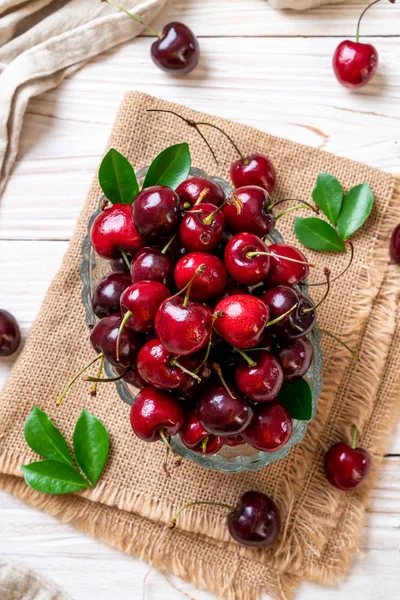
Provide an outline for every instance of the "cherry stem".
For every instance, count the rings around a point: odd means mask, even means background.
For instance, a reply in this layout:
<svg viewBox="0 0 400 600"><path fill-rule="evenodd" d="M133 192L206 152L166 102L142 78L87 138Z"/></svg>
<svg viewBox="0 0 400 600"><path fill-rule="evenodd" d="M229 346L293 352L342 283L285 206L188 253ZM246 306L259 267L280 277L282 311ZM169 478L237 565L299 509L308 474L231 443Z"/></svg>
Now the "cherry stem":
<svg viewBox="0 0 400 600"><path fill-rule="evenodd" d="M101 353L97 356L80 370L67 384L63 390L61 394L57 400L56 403L57 406L61 404L62 401L67 394L71 387L84 372L89 368L96 362L105 356Z"/></svg>
<svg viewBox="0 0 400 600"><path fill-rule="evenodd" d="M131 267L131 263L127 255L127 254L124 249L121 248L120 251L123 258L129 270Z"/></svg>
<svg viewBox="0 0 400 600"><path fill-rule="evenodd" d="M253 367L257 365L256 361L252 360L245 352L235 346L233 346L234 351L238 352L246 361L250 367Z"/></svg>
<svg viewBox="0 0 400 600"><path fill-rule="evenodd" d="M357 430L355 426L353 425L352 435L351 444L351 448L354 449L356 448L357 432Z"/></svg>
<svg viewBox="0 0 400 600"><path fill-rule="evenodd" d="M358 354L349 347L346 343L336 336L330 332L316 325L315 324L314 328L324 334L330 337L339 343L348 350L355 360L359 360L359 358Z"/></svg>
<svg viewBox="0 0 400 600"><path fill-rule="evenodd" d="M176 522L181 513L187 509L193 506L200 505L211 505L220 507L228 509L230 512L234 512L237 508L227 504L211 501L196 501L185 504L181 509L180 508L171 520L167 525L171 530L176 526Z"/></svg>
<svg viewBox="0 0 400 600"><path fill-rule="evenodd" d="M261 255L274 257L286 260L290 262L292 262L305 265L311 267L316 267L316 265L314 264L309 263L305 261L302 261L288 257L283 256L275 253L258 251L253 251L255 252L248 252L246 255L247 258L253 258L253 257Z"/></svg>
<svg viewBox="0 0 400 600"><path fill-rule="evenodd" d="M209 338L207 346L205 355L203 359L199 365L195 368L194 373L199 373L201 369L207 361L209 357L212 345L212 333L211 331ZM214 328L214 324L217 317L218 319L217 315L212 314L212 331Z"/></svg>
<svg viewBox="0 0 400 600"><path fill-rule="evenodd" d="M297 308L298 304L296 303L287 311L278 317L266 323L266 327L273 325L277 323L278 323L284 319Z"/></svg>
<svg viewBox="0 0 400 600"><path fill-rule="evenodd" d="M116 360L119 361L120 353L120 338L122 331L125 326L126 323L132 315L133 314L132 312L128 310L125 314L122 320L121 324L119 328L116 344Z"/></svg>
<svg viewBox="0 0 400 600"><path fill-rule="evenodd" d="M223 129L216 125L211 123L205 122L197 122L196 125L199 126L199 125L208 126L217 130L225 136L234 148L245 165L248 164L248 161L240 150L237 145L233 140Z"/></svg>
<svg viewBox="0 0 400 600"><path fill-rule="evenodd" d="M95 397L97 393L97 384L98 380L101 376L103 370L104 362L104 356L100 358L99 367L97 374L97 381L94 381L92 386L90 390L90 395L93 397Z"/></svg>
<svg viewBox="0 0 400 600"><path fill-rule="evenodd" d="M270 205L267 209L267 210L271 210L277 206L285 202L296 201L294 202L299 202L303 205L306 206L318 214L320 213L320 209L315 205L313 205L310 203L301 199L287 198L284 199L276 202Z"/></svg>
<svg viewBox="0 0 400 600"><path fill-rule="evenodd" d="M198 381L199 382L201 382L201 378L193 372L192 372L179 363L177 359L171 359L170 361L170 365L173 366L175 366L181 370L188 375L192 377Z"/></svg>
<svg viewBox="0 0 400 600"><path fill-rule="evenodd" d="M166 436L163 428L159 428L159 434L162 441L170 451L174 457L175 463L176 461L176 466L179 466L182 462L182 457L178 455L172 447L169 440L168 440Z"/></svg>
<svg viewBox="0 0 400 600"><path fill-rule="evenodd" d="M374 5L381 1L382 0L375 0L367 6L363 11L360 16L357 24L356 33L356 41L358 44L359 40L359 33L361 21L365 13ZM394 0L388 0L393 3L394 3Z"/></svg>
<svg viewBox="0 0 400 600"><path fill-rule="evenodd" d="M194 275L182 291L186 290L185 296L184 299L183 306L186 307L188 306L191 290L193 283L199 274L204 273L206 269L206 265L205 264L201 264L196 270L196 271Z"/></svg>
<svg viewBox="0 0 400 600"><path fill-rule="evenodd" d="M227 198L218 208L203 219L203 223L209 227L212 223L214 216L224 208L226 204L231 204L235 206L237 210L237 213L240 214L242 208L242 204L240 200L235 196L234 196Z"/></svg>
<svg viewBox="0 0 400 600"><path fill-rule="evenodd" d="M201 445L203 455L205 455L207 450L207 444L209 440L209 436L208 436L204 438Z"/></svg>
<svg viewBox="0 0 400 600"><path fill-rule="evenodd" d="M332 279L331 278L330 283L332 283L337 280L345 274L350 267L353 261L354 255L354 247L353 243L349 240L347 240L348 245L349 243L350 249L350 258L348 263L345 269L340 273ZM327 285L327 281L325 280L326 281L315 283L309 283L306 285L310 286L314 286Z"/></svg>
<svg viewBox="0 0 400 600"><path fill-rule="evenodd" d="M232 399L235 399L235 397L232 393L228 385L227 384L222 372L220 365L216 362L213 362L212 366L218 375L224 388L225 388L227 392Z"/></svg>
<svg viewBox="0 0 400 600"><path fill-rule="evenodd" d="M102 378L98 375L97 377L85 376L82 377L82 380L87 382L102 383L116 382L124 378L131 369L131 367L127 367L123 372L123 373L117 376L110 378Z"/></svg>
<svg viewBox="0 0 400 600"><path fill-rule="evenodd" d="M263 351L270 352L271 350L272 349L268 346L269 347L260 347L250 348L246 349L247 354L248 352Z"/></svg>
<svg viewBox="0 0 400 600"><path fill-rule="evenodd" d="M167 243L163 249L162 248L161 252L164 256L176 238L178 233L179 232L176 232Z"/></svg>
<svg viewBox="0 0 400 600"><path fill-rule="evenodd" d="M275 222L279 220L279 219L287 214L291 213L290 212L298 210L298 209L311 210L317 214L319 214L319 210L315 210L312 206L307 206L303 204L300 204L283 211L276 216L275 217Z"/></svg>
<svg viewBox="0 0 400 600"><path fill-rule="evenodd" d="M127 9L116 3L110 0L102 0L100 1L105 2L110 5L115 7L126 14L130 17L137 22L141 24L148 30L155 35L160 39L162 38L161 34L154 29L149 25L144 22L140 17L134 14L129 12Z"/></svg>
<svg viewBox="0 0 400 600"><path fill-rule="evenodd" d="M208 188L204 188L200 193L198 198L194 204L193 207L194 207L201 203L208 193L209 193L210 189ZM190 208L190 203L188 203L189 205ZM184 206L185 208L185 205Z"/></svg>
<svg viewBox="0 0 400 600"><path fill-rule="evenodd" d="M166 450L165 457L163 463L163 468L167 476L167 477L171 477L171 475L168 469L168 459L170 450L170 446L168 445L166 446Z"/></svg>
<svg viewBox="0 0 400 600"><path fill-rule="evenodd" d="M315 305L311 307L306 309L302 309L300 313L305 314L309 312L314 311L324 302L329 294L330 290L330 271L326 266L324 269L324 273L326 277L326 280L327 288L324 295L320 301Z"/></svg>

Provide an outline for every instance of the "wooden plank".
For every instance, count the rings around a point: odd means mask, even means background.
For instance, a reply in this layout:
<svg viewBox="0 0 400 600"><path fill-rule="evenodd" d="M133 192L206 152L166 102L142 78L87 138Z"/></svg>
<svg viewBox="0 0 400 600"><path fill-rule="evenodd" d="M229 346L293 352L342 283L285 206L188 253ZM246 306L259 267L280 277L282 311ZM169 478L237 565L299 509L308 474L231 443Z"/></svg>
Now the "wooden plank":
<svg viewBox="0 0 400 600"><path fill-rule="evenodd" d="M272 134L316 147L400 174L400 147L395 136L399 130L400 108L400 63L397 59L399 42L393 38L381 40L381 69L372 83L359 93L350 93L337 84L329 64L336 39L206 39L202 41L205 59L197 71L184 80L168 77L152 64L148 55L151 40L143 38L99 57L57 88L32 100L25 119L18 161L0 205L0 239L66 239L70 237L86 192L95 173L123 93L132 88L255 126ZM266 56L267 60L254 60L254 56Z"/></svg>

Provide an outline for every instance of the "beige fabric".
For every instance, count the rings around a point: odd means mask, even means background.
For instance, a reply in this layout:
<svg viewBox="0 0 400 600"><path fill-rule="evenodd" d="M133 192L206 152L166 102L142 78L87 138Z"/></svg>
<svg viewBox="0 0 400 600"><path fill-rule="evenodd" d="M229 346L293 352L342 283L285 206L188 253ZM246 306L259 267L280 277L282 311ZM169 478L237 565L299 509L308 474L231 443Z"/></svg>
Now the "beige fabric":
<svg viewBox="0 0 400 600"><path fill-rule="evenodd" d="M329 4L342 4L345 0L269 0L270 4L275 8L280 10L289 9L297 11L302 11L311 9L322 5Z"/></svg>
<svg viewBox="0 0 400 600"><path fill-rule="evenodd" d="M60 591L51 583L45 580L34 572L17 563L0 556L0 596L1 600L69 600L69 596Z"/></svg>
<svg viewBox="0 0 400 600"><path fill-rule="evenodd" d="M318 412L304 440L284 459L260 471L231 475L205 469L186 461L168 480L162 468L165 453L162 444L144 444L133 435L129 422L129 410L111 386L100 387L97 399L90 396L87 384L79 381L59 409L54 403L64 382L93 356L81 301L81 284L78 271L81 259L81 242L101 191L95 179L60 271L52 283L23 350L0 396L0 487L124 551L131 553L230 600L256 600L261 589L276 597L289 599L301 578L331 584L344 575L356 552L364 511L399 404L399 291L400 268L388 264L388 242L391 230L400 220L400 186L393 176L327 153L277 138L251 128L136 93L126 94L109 142L140 168L168 145L188 140L191 148L193 165L227 178L234 153L223 136L211 129L206 132L221 164L217 168L199 136L170 114L146 113L147 108L168 108L197 121L210 121L224 128L237 142L244 152L259 151L269 154L279 173L275 198L309 198L318 173L325 170L337 176L346 188L367 181L374 191L376 201L372 216L355 238L355 259L348 274L337 284L319 312L320 326L333 331L362 354L357 364L345 350L327 337L322 341L325 354L324 389L318 404ZM104 474L96 489L58 499L30 491L21 478L20 465L35 458L23 439L23 423L34 402L49 413L68 437L83 406L103 420L111 434L111 454ZM273 548L253 549L239 546L229 538L222 509L198 507L183 513L174 532L164 526L179 507L191 500L202 499L234 504L243 491L256 488L270 494L281 508L284 530ZM323 455L330 443L348 438L353 421L360 432L360 441L374 456L374 470L367 485L348 495L327 485L322 468ZM339 272L348 260L344 255L309 253L310 260ZM293 216L280 220L279 228L287 240L293 242ZM316 300L323 290L314 287L313 295Z"/></svg>
<svg viewBox="0 0 400 600"><path fill-rule="evenodd" d="M0 3L0 196L4 189L17 154L19 136L26 107L30 98L56 86L68 75L79 68L87 61L96 55L136 36L143 30L142 26L115 8L97 0L34 0L27 2L12 2L6 0ZM142 17L145 22L150 22L167 0L144 0L140 3L131 0L124 5L133 10Z"/></svg>

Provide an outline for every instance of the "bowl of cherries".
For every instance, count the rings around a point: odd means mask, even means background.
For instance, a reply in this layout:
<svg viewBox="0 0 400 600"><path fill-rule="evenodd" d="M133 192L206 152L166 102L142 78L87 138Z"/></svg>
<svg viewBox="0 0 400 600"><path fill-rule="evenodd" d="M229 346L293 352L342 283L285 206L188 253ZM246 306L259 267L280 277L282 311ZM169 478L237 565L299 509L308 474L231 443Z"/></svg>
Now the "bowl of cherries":
<svg viewBox="0 0 400 600"><path fill-rule="evenodd" d="M81 270L82 292L91 344L97 355L87 366L99 365L97 376L84 376L92 385L93 395L99 382L114 382L120 398L131 406L130 420L133 431L144 442L162 441L175 457L189 459L202 466L229 472L260 469L284 456L304 437L308 422L314 417L322 385L323 356L320 346L320 332L316 326L316 306L308 295L306 282L310 266L301 250L286 244L277 229L269 191L252 181L246 185L244 174L240 173L240 186L232 185L191 166L188 144L181 144L165 149L149 166L136 171L117 150L110 150L98 172L104 194L90 220L84 241ZM268 158L262 156L261 167ZM69 389L68 384L58 402Z"/></svg>

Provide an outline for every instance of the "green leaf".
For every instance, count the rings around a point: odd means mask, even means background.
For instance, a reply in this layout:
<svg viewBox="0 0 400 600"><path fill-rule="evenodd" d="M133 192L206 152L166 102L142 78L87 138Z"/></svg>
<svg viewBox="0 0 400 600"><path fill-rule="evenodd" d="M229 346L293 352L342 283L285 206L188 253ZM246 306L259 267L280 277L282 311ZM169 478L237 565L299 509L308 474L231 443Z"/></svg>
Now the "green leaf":
<svg viewBox="0 0 400 600"><path fill-rule="evenodd" d="M183 181L188 177L191 165L191 159L189 147L187 143L174 145L167 148L158 155L151 164L147 173L143 184L143 188L147 188L156 185L164 185L174 189Z"/></svg>
<svg viewBox="0 0 400 600"><path fill-rule="evenodd" d="M296 218L294 222L294 227L296 235L300 242L309 248L315 250L336 252L337 251L345 251L345 245L343 240L339 236L335 229L324 220L317 218Z"/></svg>
<svg viewBox="0 0 400 600"><path fill-rule="evenodd" d="M293 381L285 381L278 396L277 401L285 406L293 419L308 421L312 418L313 409L312 406L312 395L310 387L308 383L305 379L300 379Z"/></svg>
<svg viewBox="0 0 400 600"><path fill-rule="evenodd" d="M50 494L64 494L77 491L89 487L88 483L77 470L73 466L51 459L41 461L21 466L26 483L37 491Z"/></svg>
<svg viewBox="0 0 400 600"><path fill-rule="evenodd" d="M42 456L72 465L73 461L66 441L58 429L54 425L46 413L35 406L25 421L24 429L24 433L26 441L33 451Z"/></svg>
<svg viewBox="0 0 400 600"><path fill-rule="evenodd" d="M139 191L139 187L133 167L127 159L115 149L110 149L103 159L99 169L99 183L106 197L113 203L131 204Z"/></svg>
<svg viewBox="0 0 400 600"><path fill-rule="evenodd" d="M374 200L373 192L367 184L362 184L353 188L345 195L342 208L337 223L338 229L343 239L347 239L364 224L371 212Z"/></svg>
<svg viewBox="0 0 400 600"><path fill-rule="evenodd" d="M107 459L109 450L109 436L107 431L102 422L89 412L87 410L83 410L76 424L73 435L73 440L75 456L78 464L91 483L95 485L100 477Z"/></svg>
<svg viewBox="0 0 400 600"><path fill-rule="evenodd" d="M315 203L322 211L330 221L332 224L336 225L341 208L343 197L343 190L339 181L334 177L328 173L320 173L317 178L317 183L312 193L312 197Z"/></svg>

